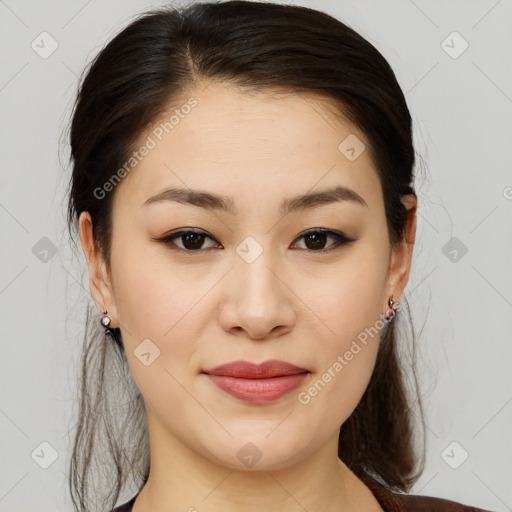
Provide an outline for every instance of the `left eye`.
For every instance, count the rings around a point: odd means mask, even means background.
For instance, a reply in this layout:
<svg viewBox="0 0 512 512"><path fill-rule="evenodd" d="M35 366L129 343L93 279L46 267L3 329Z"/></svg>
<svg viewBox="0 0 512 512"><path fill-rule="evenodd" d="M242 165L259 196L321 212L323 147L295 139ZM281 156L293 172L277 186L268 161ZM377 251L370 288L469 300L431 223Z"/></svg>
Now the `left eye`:
<svg viewBox="0 0 512 512"><path fill-rule="evenodd" d="M346 237L343 233L319 228L301 234L296 240L304 239L305 245L305 249L314 252L326 252L335 249L344 244L354 241L354 239ZM176 246L176 250L180 250L188 252L201 252L202 247L205 239L215 240L204 232L192 230L181 230L156 240L165 244L171 243ZM329 238L334 239L336 243L326 248L323 247ZM181 247L173 241L178 238L182 243Z"/></svg>
<svg viewBox="0 0 512 512"><path fill-rule="evenodd" d="M307 247L309 241L309 247L305 248L316 252L326 252L335 249L344 244L355 240L347 237L342 233L324 229L314 229L316 230L311 230L301 235L298 239L299 240L303 238ZM322 248L328 238L334 239L336 243L326 248Z"/></svg>

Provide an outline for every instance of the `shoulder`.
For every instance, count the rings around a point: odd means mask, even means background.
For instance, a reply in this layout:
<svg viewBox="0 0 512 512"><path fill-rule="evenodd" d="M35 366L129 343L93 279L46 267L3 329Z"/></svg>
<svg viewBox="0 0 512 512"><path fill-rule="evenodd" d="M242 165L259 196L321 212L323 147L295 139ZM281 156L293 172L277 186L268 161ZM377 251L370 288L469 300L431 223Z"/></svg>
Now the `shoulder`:
<svg viewBox="0 0 512 512"><path fill-rule="evenodd" d="M383 486L380 482L366 474L364 474L359 477L370 489L385 512L484 512L492 512L492 511L480 509L442 498L405 494L400 494L389 490Z"/></svg>
<svg viewBox="0 0 512 512"><path fill-rule="evenodd" d="M445 499L425 496L393 494L402 506L403 510L408 512L425 511L448 512L492 512Z"/></svg>
<svg viewBox="0 0 512 512"><path fill-rule="evenodd" d="M135 495L131 500L113 509L111 512L131 512L137 495Z"/></svg>

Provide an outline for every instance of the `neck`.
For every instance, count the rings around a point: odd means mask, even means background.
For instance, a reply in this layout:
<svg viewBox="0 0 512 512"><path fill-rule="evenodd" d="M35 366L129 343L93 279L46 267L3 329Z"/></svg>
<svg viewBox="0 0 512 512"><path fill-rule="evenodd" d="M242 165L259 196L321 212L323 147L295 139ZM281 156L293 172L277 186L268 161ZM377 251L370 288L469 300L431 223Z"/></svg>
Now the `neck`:
<svg viewBox="0 0 512 512"><path fill-rule="evenodd" d="M150 470L148 481L138 495L132 512L166 512L170 510L222 512L261 512L297 512L306 510L310 512L353 512L360 511L362 502L367 504L366 510L381 510L372 494L337 456L338 431L325 444L309 456L280 469L233 469L217 463L191 449L166 430L160 423L148 417L148 428L151 449Z"/></svg>

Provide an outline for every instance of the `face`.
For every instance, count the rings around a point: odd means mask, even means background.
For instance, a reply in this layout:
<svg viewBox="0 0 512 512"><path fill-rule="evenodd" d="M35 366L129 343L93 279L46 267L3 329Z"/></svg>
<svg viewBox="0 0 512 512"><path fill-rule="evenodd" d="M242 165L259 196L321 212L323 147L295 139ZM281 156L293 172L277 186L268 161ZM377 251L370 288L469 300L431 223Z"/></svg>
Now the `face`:
<svg viewBox="0 0 512 512"><path fill-rule="evenodd" d="M153 146L115 189L110 276L88 244L87 214L81 214L81 234L90 269L91 288L98 310L108 309L114 327L120 326L130 370L144 400L149 423L160 439L177 442L209 460L233 468L248 469L240 448L261 455L257 469L280 469L311 455L336 435L361 398L374 368L382 320L391 293L398 301L407 282L412 244L390 246L381 185L367 149L354 159L352 152L340 151L339 146L349 135L364 143L364 134L328 112L325 101L306 95L251 95L217 83L187 94L141 138L141 145ZM275 394L257 394L243 387L242 379L220 379L232 389L238 383L243 396L224 391L204 371L240 359L257 364L270 360L284 361L308 371L299 377L281 378ZM198 191L222 197L225 203L196 198L161 193L172 188L187 192ZM168 134L160 127L177 109L183 113ZM339 193L298 200L292 199L337 189ZM198 103L191 109L180 109L192 96Z"/></svg>

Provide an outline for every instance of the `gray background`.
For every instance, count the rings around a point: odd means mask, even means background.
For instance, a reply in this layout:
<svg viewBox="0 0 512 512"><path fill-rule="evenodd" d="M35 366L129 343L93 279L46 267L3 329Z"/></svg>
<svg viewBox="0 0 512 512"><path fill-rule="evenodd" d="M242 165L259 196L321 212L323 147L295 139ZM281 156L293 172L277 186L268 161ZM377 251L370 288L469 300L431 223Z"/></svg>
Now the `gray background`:
<svg viewBox="0 0 512 512"><path fill-rule="evenodd" d="M390 62L406 95L415 125L415 143L419 157L417 188L420 203L418 232L411 279L406 292L418 331L425 325L418 342L422 393L427 411L427 462L424 474L413 489L413 493L444 497L496 511L512 511L511 427L512 423L511 341L512 297L511 255L512 185L511 161L512 75L510 63L512 0L411 1L407 0L321 1L288 1L323 10L344 21L370 40ZM68 121L78 79L86 63L136 13L165 2L80 0L28 2L0 0L0 106L2 157L0 177L0 226L1 230L0 301L2 352L0 363L0 512L72 510L66 486L70 440L74 429L76 373L85 312L90 297L83 255L74 258L64 226L64 199L70 171L67 166L68 146L62 134ZM51 50L52 38L59 47L45 59L40 53Z"/></svg>

